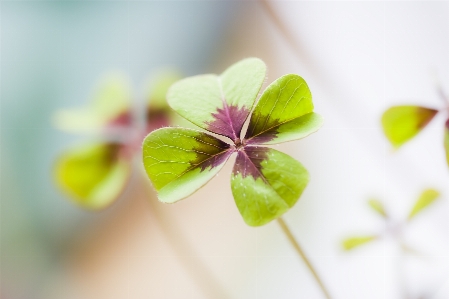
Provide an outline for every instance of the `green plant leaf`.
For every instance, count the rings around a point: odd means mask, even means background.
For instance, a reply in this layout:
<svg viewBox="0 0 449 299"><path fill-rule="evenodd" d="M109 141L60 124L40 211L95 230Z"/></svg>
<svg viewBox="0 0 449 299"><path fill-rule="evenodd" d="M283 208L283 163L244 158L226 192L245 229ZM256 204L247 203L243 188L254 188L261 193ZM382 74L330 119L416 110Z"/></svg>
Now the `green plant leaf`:
<svg viewBox="0 0 449 299"><path fill-rule="evenodd" d="M232 153L228 144L211 135L195 130L180 128L162 128L151 133L146 137L143 143L143 159L146 172L158 193L158 197L162 202L169 203L173 203L190 195L200 188L216 175L223 166Z"/></svg>
<svg viewBox="0 0 449 299"><path fill-rule="evenodd" d="M321 127L323 120L321 116L313 112L313 106L311 93L304 79L297 75L289 74L278 79L268 86L262 95L251 117L248 129L245 138L248 144L274 144L293 140L303 138L316 131Z"/></svg>
<svg viewBox="0 0 449 299"><path fill-rule="evenodd" d="M369 206L380 215L385 218L388 218L386 211L382 202L376 199L370 199L368 202Z"/></svg>
<svg viewBox="0 0 449 299"><path fill-rule="evenodd" d="M251 226L259 226L267 223L279 217L296 203L306 186L309 180L309 175L307 170L297 161L284 153L268 148L262 147L248 146L239 151L237 157L233 170L231 181L232 192L237 206L245 222Z"/></svg>
<svg viewBox="0 0 449 299"><path fill-rule="evenodd" d="M170 88L167 96L169 105L178 113L185 118L200 127L207 130L230 138L233 140L240 138L240 132L245 121L250 112L265 78L266 68L265 64L259 59L255 58L247 58L233 65L219 76L213 74L190 77L177 82Z"/></svg>
<svg viewBox="0 0 449 299"><path fill-rule="evenodd" d="M438 110L417 106L394 106L385 111L382 117L382 124L384 132L387 138L396 149L419 133L433 118L437 114Z"/></svg>
<svg viewBox="0 0 449 299"><path fill-rule="evenodd" d="M129 161L119 157L120 145L114 143L104 144L89 144L76 147L65 152L57 159L54 172L56 181L61 188L72 197L77 204L87 209L102 209L109 205L121 194L128 180L130 173L130 165Z"/></svg>
<svg viewBox="0 0 449 299"><path fill-rule="evenodd" d="M430 205L440 196L439 192L433 189L428 189L424 191L423 191L413 207L408 217L408 220L411 220L413 218L424 209Z"/></svg>
<svg viewBox="0 0 449 299"><path fill-rule="evenodd" d="M355 237L351 237L346 239L342 242L343 249L347 251L351 250L355 248L368 243L377 239L379 237L377 236L359 236Z"/></svg>
<svg viewBox="0 0 449 299"><path fill-rule="evenodd" d="M444 142L445 152L446 150L446 158L448 166L449 164L449 119L448 119L445 124Z"/></svg>
<svg viewBox="0 0 449 299"><path fill-rule="evenodd" d="M53 121L56 127L62 130L70 132L95 132L102 129L108 123L124 114L129 110L131 94L130 87L127 77L119 73L112 73L107 75L101 80L98 88L91 101L86 106L82 108L66 109L58 111L54 116Z"/></svg>

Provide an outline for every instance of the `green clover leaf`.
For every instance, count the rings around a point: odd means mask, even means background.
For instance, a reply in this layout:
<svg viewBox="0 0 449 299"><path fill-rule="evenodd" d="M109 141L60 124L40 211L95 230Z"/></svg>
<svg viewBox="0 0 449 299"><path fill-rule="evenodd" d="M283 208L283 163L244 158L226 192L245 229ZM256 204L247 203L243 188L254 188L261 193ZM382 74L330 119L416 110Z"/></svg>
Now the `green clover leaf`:
<svg viewBox="0 0 449 299"><path fill-rule="evenodd" d="M178 128L163 128L150 133L143 142L143 160L145 169L156 190L161 201L167 203L173 203L187 197L199 189L218 173L228 159L235 152L237 156L231 178L231 189L237 206L245 222L252 226L260 226L278 218L296 203L309 181L308 171L297 161L284 153L259 145L274 144L303 138L319 129L323 122L322 117L313 112L313 105L310 91L306 83L300 76L291 74L281 77L268 86L262 95L251 116L250 113L265 78L266 66L259 58L247 58L233 65L220 75L203 75L186 78L174 84L169 90L167 97L169 105L178 113L189 121L210 132L226 137L227 143L208 133L190 129ZM250 121L246 132L242 131L244 124L250 115Z"/></svg>
<svg viewBox="0 0 449 299"><path fill-rule="evenodd" d="M437 114L438 110L417 106L394 106L385 111L382 117L382 123L385 135L394 147L398 148L418 134L434 117Z"/></svg>
<svg viewBox="0 0 449 299"><path fill-rule="evenodd" d="M342 245L344 249L344 250L348 251L375 240L378 239L378 236L373 235L371 236L364 236L350 237L344 240L343 239Z"/></svg>
<svg viewBox="0 0 449 299"><path fill-rule="evenodd" d="M94 210L105 208L111 204L114 200L124 189L129 178L131 167L130 163L119 152L122 145L115 143L94 143L74 147L66 151L59 156L56 162L55 173L55 179L59 186L79 205L84 208Z"/></svg>
<svg viewBox="0 0 449 299"><path fill-rule="evenodd" d="M423 210L429 206L440 196L439 192L433 189L425 189L421 194L412 209L408 217L408 221L412 219Z"/></svg>

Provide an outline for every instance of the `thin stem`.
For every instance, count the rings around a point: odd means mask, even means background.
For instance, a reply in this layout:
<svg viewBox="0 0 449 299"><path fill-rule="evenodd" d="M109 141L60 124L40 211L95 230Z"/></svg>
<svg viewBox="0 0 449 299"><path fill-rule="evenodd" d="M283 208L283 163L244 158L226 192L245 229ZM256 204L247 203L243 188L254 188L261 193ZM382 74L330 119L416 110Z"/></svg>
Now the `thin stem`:
<svg viewBox="0 0 449 299"><path fill-rule="evenodd" d="M280 226L290 242L295 249L298 254L302 259L308 268L318 284L321 290L327 299L330 299L331 297L328 291L324 285L318 274L307 257L304 252L295 238L287 225L281 217L277 219Z"/></svg>
<svg viewBox="0 0 449 299"><path fill-rule="evenodd" d="M161 206L163 203L158 202L154 195L154 191L152 191L147 182L142 182L150 197L148 200L153 215L155 220L165 236L167 240L175 252L181 264L200 287L202 291L207 298L211 298L224 299L229 297L226 290L219 282L204 262L198 255L179 229L174 220L169 217L163 210Z"/></svg>

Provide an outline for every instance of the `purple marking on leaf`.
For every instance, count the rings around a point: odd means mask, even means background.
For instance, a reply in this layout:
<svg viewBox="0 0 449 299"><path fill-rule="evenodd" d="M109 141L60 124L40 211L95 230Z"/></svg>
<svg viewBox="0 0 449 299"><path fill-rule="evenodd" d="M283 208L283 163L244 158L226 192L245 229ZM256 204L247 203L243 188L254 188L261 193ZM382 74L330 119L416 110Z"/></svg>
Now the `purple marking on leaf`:
<svg viewBox="0 0 449 299"><path fill-rule="evenodd" d="M224 101L224 108L218 108L216 112L212 114L214 121L207 122L206 124L209 131L228 137L235 141L236 139L240 137L241 130L246 119L250 111L244 106L240 108L238 106L228 105Z"/></svg>
<svg viewBox="0 0 449 299"><path fill-rule="evenodd" d="M271 141L277 137L278 132L276 127L275 129L273 129L263 133L263 134L253 137L249 139L245 140L246 144L252 145L259 144L263 144L268 142Z"/></svg>
<svg viewBox="0 0 449 299"><path fill-rule="evenodd" d="M258 178L262 178L263 182L265 179L263 176L261 163L268 158L268 154L269 148L264 147L260 147L246 146L238 152L237 158L233 170L233 175L241 174L243 178L248 176L252 176L255 180Z"/></svg>
<svg viewBox="0 0 449 299"><path fill-rule="evenodd" d="M445 126L448 131L449 129L449 119L447 119L446 123L445 121Z"/></svg>
<svg viewBox="0 0 449 299"><path fill-rule="evenodd" d="M421 129L425 127L433 118L438 112L439 111L434 109L422 107L418 107L417 112L418 115L421 121L418 124L418 128Z"/></svg>
<svg viewBox="0 0 449 299"><path fill-rule="evenodd" d="M233 152L232 150L227 150L227 151L220 154L214 156L206 160L205 159L203 163L201 163L201 172L205 170L210 167L211 168L217 167L218 166L226 162L229 157Z"/></svg>

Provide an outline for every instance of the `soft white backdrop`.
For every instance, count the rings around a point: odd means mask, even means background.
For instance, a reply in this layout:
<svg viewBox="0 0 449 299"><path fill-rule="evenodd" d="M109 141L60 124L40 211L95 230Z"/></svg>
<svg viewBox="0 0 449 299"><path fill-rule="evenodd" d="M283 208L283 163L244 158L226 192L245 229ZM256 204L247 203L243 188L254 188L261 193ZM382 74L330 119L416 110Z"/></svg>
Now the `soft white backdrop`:
<svg viewBox="0 0 449 299"><path fill-rule="evenodd" d="M278 147L302 162L311 173L311 182L299 202L285 217L335 298L401 298L401 282L398 277L398 262L403 260L394 242L388 239L346 254L339 244L344 236L382 231L383 223L366 205L367 198L378 197L398 220L404 219L423 188L432 187L442 191L441 200L415 220L406 236L408 243L426 254L425 258L408 257L405 261L405 285L415 297L423 293L433 294L432 299L449 298L449 207L447 203L449 175L442 144L444 116L439 114L420 135L394 154L381 131L380 116L390 105L412 103L435 107L443 106L435 90L435 75L449 93L449 4L445 2L383 2L273 1L272 6L294 38L288 43L258 2L144 1L82 2L2 1L1 57L2 201L2 289L19 290L23 296L32 293L36 298L141 299L221 298L217 290L205 290L169 243L154 215L155 196L138 192L135 183L116 207L97 215L80 212L53 189L49 175L53 156L73 139L50 128L49 120L54 110L71 105L81 105L86 102L97 78L106 70L121 68L127 71L137 86L148 73L167 64L177 66L188 75L203 72L219 72L242 57L256 56L265 60L269 69L267 84L286 73L298 73L306 79L312 91L317 112L325 116L325 126L317 133L303 140ZM229 187L230 164L204 188L179 204L159 207L174 229L178 229L227 294L224 298L266 299L277 298L322 298L315 283L275 223L259 228L250 228L243 223L234 205Z"/></svg>

